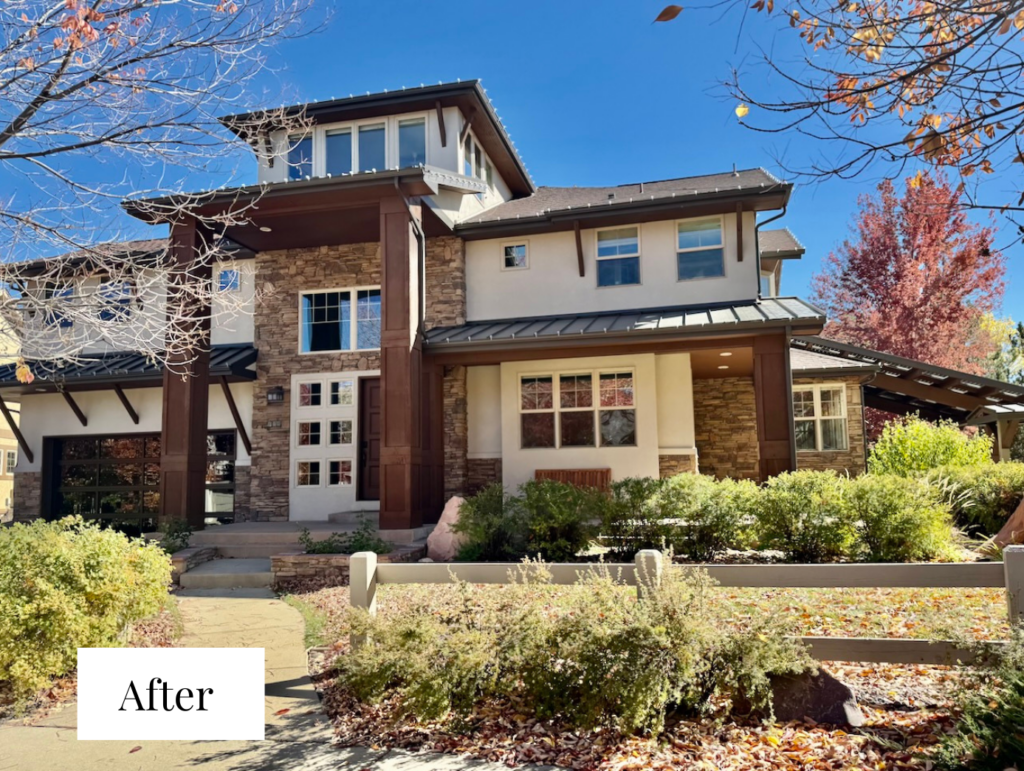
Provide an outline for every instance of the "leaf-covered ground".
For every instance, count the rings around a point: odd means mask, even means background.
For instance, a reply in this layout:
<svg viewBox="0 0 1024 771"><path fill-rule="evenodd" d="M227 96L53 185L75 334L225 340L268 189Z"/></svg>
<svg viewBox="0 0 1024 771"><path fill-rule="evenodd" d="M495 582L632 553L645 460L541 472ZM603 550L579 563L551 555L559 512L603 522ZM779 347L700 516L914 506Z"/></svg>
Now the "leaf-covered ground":
<svg viewBox="0 0 1024 771"><path fill-rule="evenodd" d="M605 731L580 732L551 721L533 720L507 701L483 704L468 720L425 724L401 718L393 701L369 707L336 687L329 675L329 662L346 651L348 588L324 588L308 584L293 587L289 599L316 620L317 635L310 642L323 647L312 656L318 682L341 743L449 752L506 763L548 763L569 768L607 771L651 769L793 770L844 769L929 769L928 753L954 725L950 700L962 678L955 668L927 666L865 665L831 662L826 667L854 689L868 722L863 728L846 731L803 723L767 726L756 722L684 721L669 726L657 740L620 737ZM722 618L739 625L757 609L787 616L798 634L928 638L954 636L980 640L1003 639L1007 634L1005 597L999 590L796 590L720 589ZM428 603L439 609L455 600L449 587L383 586L377 595L380 614L404 613L412 604ZM537 601L552 601L558 589L538 587ZM501 592L497 585L486 592Z"/></svg>

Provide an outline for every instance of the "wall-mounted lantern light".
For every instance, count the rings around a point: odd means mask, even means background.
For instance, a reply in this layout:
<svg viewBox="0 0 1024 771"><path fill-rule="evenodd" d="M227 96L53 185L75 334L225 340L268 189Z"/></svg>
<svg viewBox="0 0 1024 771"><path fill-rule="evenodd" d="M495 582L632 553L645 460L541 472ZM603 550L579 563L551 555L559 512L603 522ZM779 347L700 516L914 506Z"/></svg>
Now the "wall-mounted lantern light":
<svg viewBox="0 0 1024 771"><path fill-rule="evenodd" d="M266 399L268 404L282 404L284 401L284 389L280 386L268 388Z"/></svg>

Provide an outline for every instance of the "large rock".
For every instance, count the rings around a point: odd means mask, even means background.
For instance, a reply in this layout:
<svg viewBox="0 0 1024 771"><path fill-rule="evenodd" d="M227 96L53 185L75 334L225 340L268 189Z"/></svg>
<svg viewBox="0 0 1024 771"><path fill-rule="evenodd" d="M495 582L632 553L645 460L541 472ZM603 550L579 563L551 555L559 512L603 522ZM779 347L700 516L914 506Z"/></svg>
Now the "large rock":
<svg viewBox="0 0 1024 771"><path fill-rule="evenodd" d="M464 501L462 497L454 496L448 501L437 524L427 539L427 557L436 562L444 562L453 561L464 541L464 537L452 531L452 525L458 521L460 508Z"/></svg>
<svg viewBox="0 0 1024 771"><path fill-rule="evenodd" d="M800 721L809 718L815 722L855 727L864 725L864 717L850 688L820 667L817 674L805 673L798 675L770 675L773 698L773 709L776 722ZM750 711L750 703L740 698L734 707L737 712L746 713Z"/></svg>

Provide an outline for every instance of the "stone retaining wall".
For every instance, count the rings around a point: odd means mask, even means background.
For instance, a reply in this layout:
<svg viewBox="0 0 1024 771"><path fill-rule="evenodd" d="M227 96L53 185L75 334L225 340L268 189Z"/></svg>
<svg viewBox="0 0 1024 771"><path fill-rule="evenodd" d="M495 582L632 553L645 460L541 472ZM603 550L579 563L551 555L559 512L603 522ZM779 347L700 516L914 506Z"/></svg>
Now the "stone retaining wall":
<svg viewBox="0 0 1024 771"><path fill-rule="evenodd" d="M295 552L271 556L271 568L274 586L300 579L319 579L328 581L338 585L347 585L349 578L349 566L351 555L335 554L310 554ZM388 554L377 556L378 563L401 563L416 562L426 556L426 544L414 544L399 547Z"/></svg>
<svg viewBox="0 0 1024 771"><path fill-rule="evenodd" d="M214 547L189 547L176 552L171 556L172 572L172 582L176 584L180 583L180 576L201 564L214 560L218 555L218 550Z"/></svg>

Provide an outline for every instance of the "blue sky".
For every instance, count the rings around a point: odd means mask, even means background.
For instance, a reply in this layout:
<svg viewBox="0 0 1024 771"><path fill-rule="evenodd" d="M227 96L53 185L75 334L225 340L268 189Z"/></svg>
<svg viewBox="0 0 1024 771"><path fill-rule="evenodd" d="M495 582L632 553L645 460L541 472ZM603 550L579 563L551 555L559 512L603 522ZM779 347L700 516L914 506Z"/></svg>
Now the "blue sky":
<svg viewBox="0 0 1024 771"><path fill-rule="evenodd" d="M460 79L480 78L538 185L607 185L760 166L782 175L775 158L797 166L825 148L810 148L795 137L759 134L742 127L733 112L735 105L720 85L734 65L749 74L768 96L776 85L757 62L756 47L770 48L778 58L793 60L803 52L790 32L772 33L758 14L747 17L742 35L737 35L735 14L715 24L718 13L688 9L672 24L651 24L666 0L565 0L469 1L352 0L338 3L324 31L279 47L269 54L270 70L259 78L252 107L278 105ZM858 194L871 191L886 170L878 167L875 174L850 182L799 183L784 221L808 248L801 263L787 265L782 288L785 293L807 296L809 280L829 251L847 235ZM1024 320L1024 294L1013 289L1024 284L1021 246L1007 249L1010 266L1004 314ZM986 180L988 199L1009 200L1014 183L1009 174ZM185 180L192 189L224 183L225 178ZM1015 228L1006 227L997 245L1007 246Z"/></svg>

